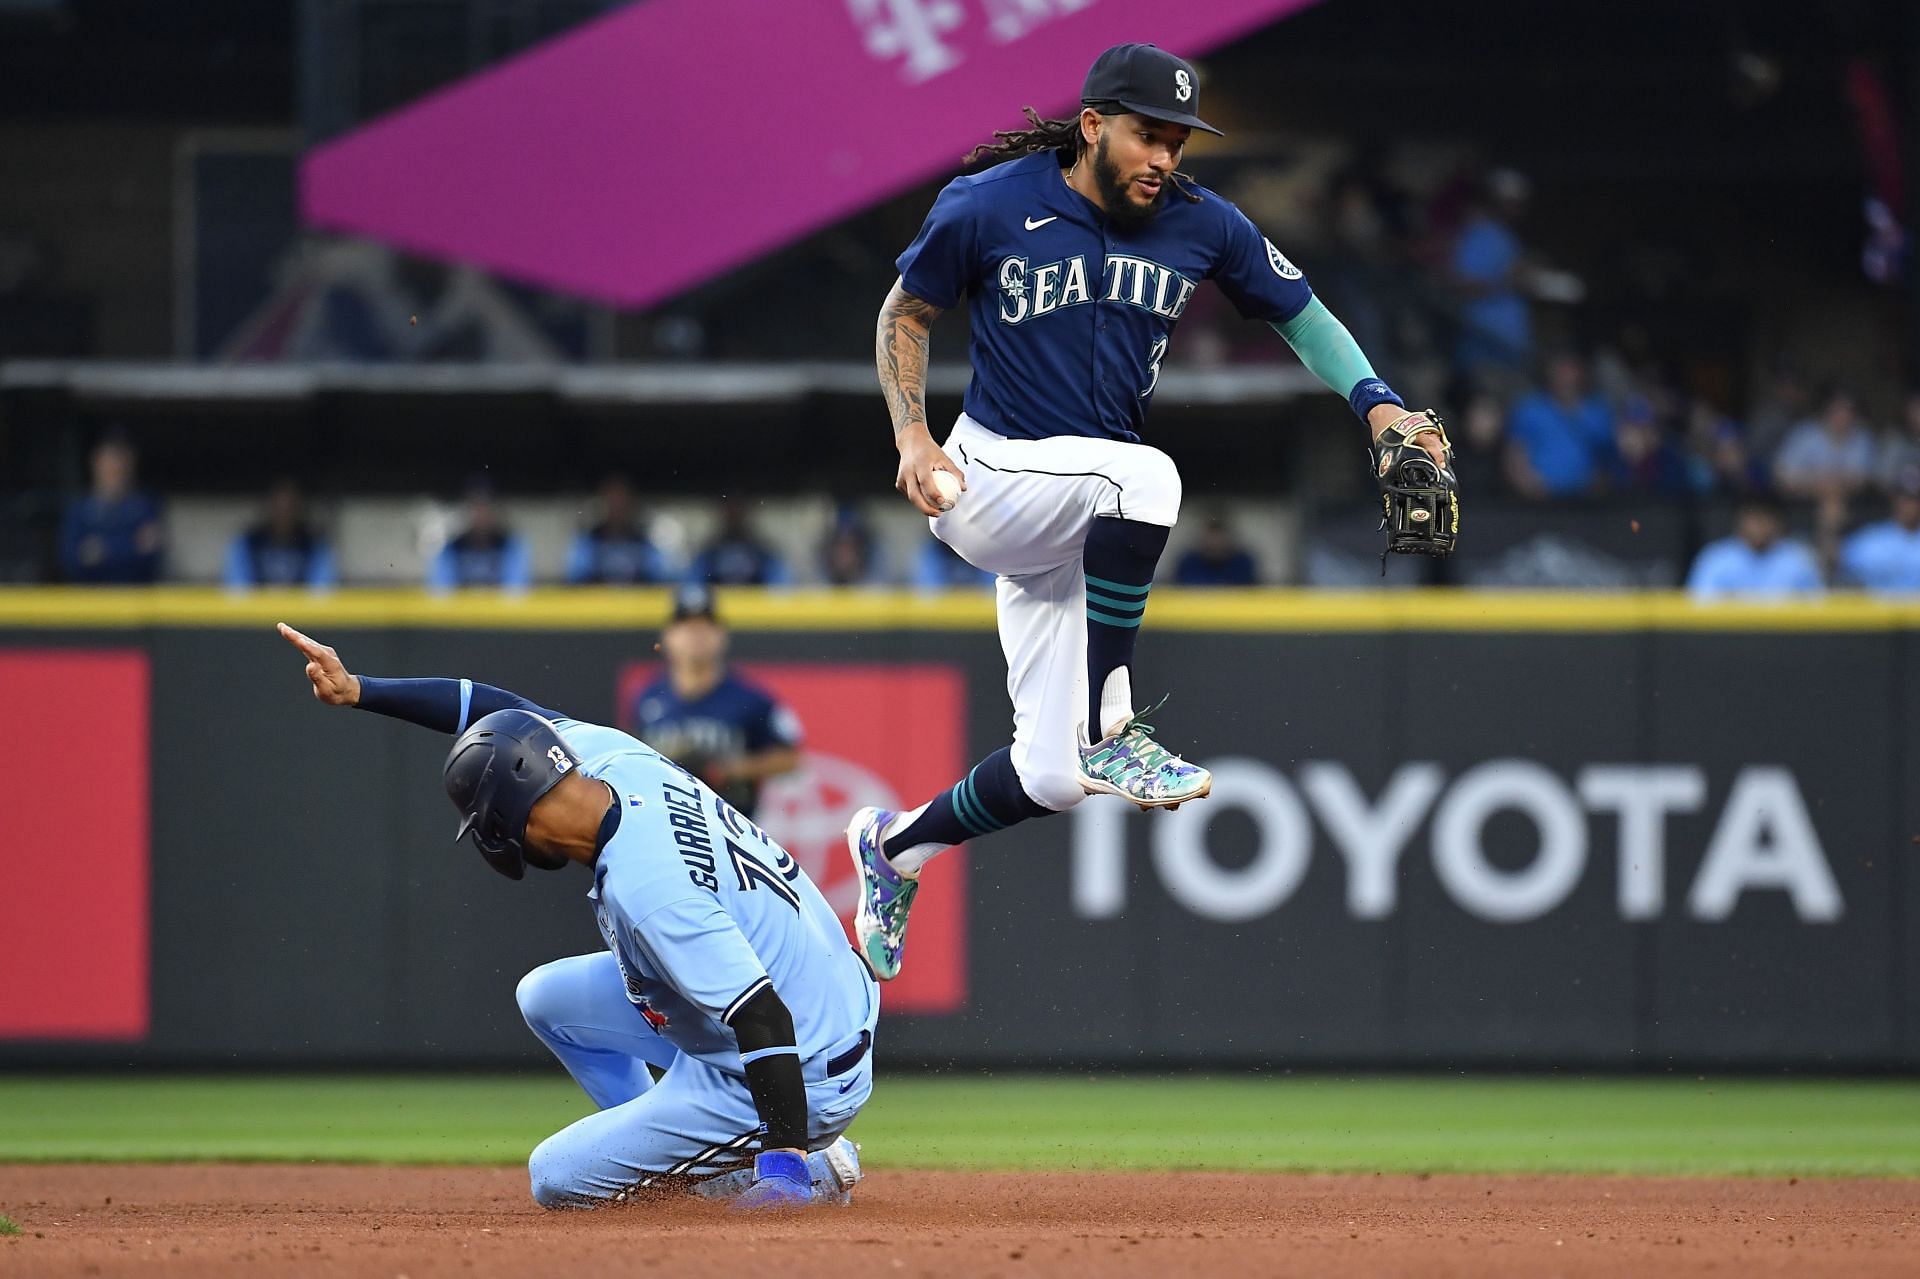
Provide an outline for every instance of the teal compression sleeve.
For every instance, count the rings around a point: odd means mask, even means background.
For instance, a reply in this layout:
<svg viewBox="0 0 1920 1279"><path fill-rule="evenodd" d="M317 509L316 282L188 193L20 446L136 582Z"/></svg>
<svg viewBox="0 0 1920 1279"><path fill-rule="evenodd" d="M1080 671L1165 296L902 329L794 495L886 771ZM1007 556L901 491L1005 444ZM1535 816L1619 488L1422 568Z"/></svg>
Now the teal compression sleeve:
<svg viewBox="0 0 1920 1279"><path fill-rule="evenodd" d="M1272 324L1308 369L1330 389L1347 397L1356 415L1364 421L1369 409L1384 402L1404 407L1404 403L1375 373L1372 366L1344 325L1315 297L1292 320Z"/></svg>

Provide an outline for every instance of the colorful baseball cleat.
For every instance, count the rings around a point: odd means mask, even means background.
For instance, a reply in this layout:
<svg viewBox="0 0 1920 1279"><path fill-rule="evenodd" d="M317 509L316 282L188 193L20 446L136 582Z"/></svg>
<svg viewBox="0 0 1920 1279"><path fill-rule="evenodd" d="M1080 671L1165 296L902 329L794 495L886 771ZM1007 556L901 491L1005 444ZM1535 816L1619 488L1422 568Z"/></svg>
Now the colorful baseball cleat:
<svg viewBox="0 0 1920 1279"><path fill-rule="evenodd" d="M1188 801L1208 796L1213 782L1209 771L1165 749L1152 738L1153 727L1144 716L1157 708L1161 703L1132 717L1118 732L1096 744L1078 748L1079 783L1088 794L1112 794L1137 804L1143 810L1162 808L1171 810Z"/></svg>
<svg viewBox="0 0 1920 1279"><path fill-rule="evenodd" d="M860 878L861 889L855 920L856 948L876 978L887 982L899 974L909 909L919 887L916 879L902 875L889 864L882 849L883 832L896 813L868 806L856 812L847 830L847 844Z"/></svg>

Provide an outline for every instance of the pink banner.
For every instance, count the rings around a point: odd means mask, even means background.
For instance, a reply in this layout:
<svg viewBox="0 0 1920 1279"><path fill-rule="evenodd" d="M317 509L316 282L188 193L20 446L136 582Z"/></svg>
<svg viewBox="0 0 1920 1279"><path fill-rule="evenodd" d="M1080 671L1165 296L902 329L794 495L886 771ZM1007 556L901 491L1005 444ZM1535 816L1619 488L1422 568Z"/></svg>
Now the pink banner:
<svg viewBox="0 0 1920 1279"><path fill-rule="evenodd" d="M1191 57L1311 4L1310 0L893 0L648 0L600 19L313 150L301 169L303 215L318 227L370 237L430 257L478 264L503 275L634 308L657 302L927 177L957 170L961 156L995 128L1017 123L1023 104L1054 113L1074 104L1085 69L1103 47L1143 39Z"/></svg>

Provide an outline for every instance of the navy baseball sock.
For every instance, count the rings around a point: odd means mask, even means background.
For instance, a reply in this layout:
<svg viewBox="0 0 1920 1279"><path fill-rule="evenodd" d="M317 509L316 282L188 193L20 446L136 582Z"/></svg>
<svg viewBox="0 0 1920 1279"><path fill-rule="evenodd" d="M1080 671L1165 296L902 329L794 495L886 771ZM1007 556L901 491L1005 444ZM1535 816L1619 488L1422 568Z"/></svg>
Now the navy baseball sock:
<svg viewBox="0 0 1920 1279"><path fill-rule="evenodd" d="M1010 748L1003 747L982 760L960 782L916 811L895 820L895 829L884 838L881 850L896 870L914 875L939 848L997 831L1030 818L1045 816L1053 811L1033 801L1023 789L1011 760Z"/></svg>
<svg viewBox="0 0 1920 1279"><path fill-rule="evenodd" d="M1085 543L1083 562L1086 581L1087 648L1090 704L1087 730L1090 742L1098 742L1132 714L1130 672L1136 640L1155 569L1168 540L1169 527L1118 518L1103 517L1092 520Z"/></svg>

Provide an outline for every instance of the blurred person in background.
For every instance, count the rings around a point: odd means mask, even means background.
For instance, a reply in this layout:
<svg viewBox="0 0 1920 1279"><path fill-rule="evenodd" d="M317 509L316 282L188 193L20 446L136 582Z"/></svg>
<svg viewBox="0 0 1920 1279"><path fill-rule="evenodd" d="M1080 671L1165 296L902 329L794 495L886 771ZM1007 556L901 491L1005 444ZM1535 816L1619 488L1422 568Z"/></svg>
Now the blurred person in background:
<svg viewBox="0 0 1920 1279"><path fill-rule="evenodd" d="M1637 394L1629 397L1620 416L1615 445L1621 457L1624 489L1632 493L1665 498L1683 498L1692 491L1693 477L1685 456L1668 434L1651 399Z"/></svg>
<svg viewBox="0 0 1920 1279"><path fill-rule="evenodd" d="M820 567L823 580L832 586L885 586L884 566L871 529L856 507L848 504L838 507L833 525L820 550Z"/></svg>
<svg viewBox="0 0 1920 1279"><path fill-rule="evenodd" d="M568 552L567 581L575 585L628 585L657 583L669 580L663 552L648 536L638 511L630 484L623 475L609 475L600 486L601 519L576 535Z"/></svg>
<svg viewBox="0 0 1920 1279"><path fill-rule="evenodd" d="M1877 594L1920 595L1920 463L1901 471L1894 480L1890 518L1861 528L1844 542L1838 555L1841 579Z"/></svg>
<svg viewBox="0 0 1920 1279"><path fill-rule="evenodd" d="M1509 475L1510 461L1505 432L1506 409L1497 395L1483 389L1469 399L1463 412L1455 446L1454 469L1463 489L1469 492L1503 496L1513 491L1514 486Z"/></svg>
<svg viewBox="0 0 1920 1279"><path fill-rule="evenodd" d="M1756 456L1771 458L1793 429L1811 417L1814 409L1813 390L1806 376L1792 363L1782 360L1772 364L1762 390L1749 417L1747 437L1749 446Z"/></svg>
<svg viewBox="0 0 1920 1279"><path fill-rule="evenodd" d="M1852 505L1874 479L1878 453L1875 436L1862 415L1858 398L1845 387L1834 387L1823 400L1818 418L1794 427L1774 459L1773 472L1777 488L1786 496L1814 503L1816 540L1824 563L1833 563L1841 533L1848 526Z"/></svg>
<svg viewBox="0 0 1920 1279"><path fill-rule="evenodd" d="M1879 471L1890 491L1894 491L1900 478L1911 468L1920 468L1920 387L1909 391L1904 401L1901 424L1887 433L1881 449Z"/></svg>
<svg viewBox="0 0 1920 1279"><path fill-rule="evenodd" d="M1501 168L1489 174L1470 205L1453 244L1449 263L1451 282L1462 299L1457 310L1459 327L1455 348L1455 375L1462 384L1477 384L1486 378L1523 375L1533 362L1534 344L1530 306L1521 286L1526 266L1524 249L1516 231L1531 198L1531 183L1516 170Z"/></svg>
<svg viewBox="0 0 1920 1279"><path fill-rule="evenodd" d="M532 585L531 557L525 541L503 523L490 482L477 477L467 486L465 524L461 531L443 545L429 563L427 581L429 589L439 592L468 588L497 588L510 591L524 591Z"/></svg>
<svg viewBox="0 0 1920 1279"><path fill-rule="evenodd" d="M754 534L749 524L745 503L739 497L728 497L723 500L720 530L695 559L687 575L689 581L714 586L777 586L790 584L791 574L783 560Z"/></svg>
<svg viewBox="0 0 1920 1279"><path fill-rule="evenodd" d="M1699 601L1736 596L1774 599L1822 592L1823 586L1819 568L1812 551L1801 541L1786 536L1786 516L1778 500L1770 495L1757 494L1746 497L1738 509L1734 534L1705 546L1699 553L1688 576L1687 589Z"/></svg>
<svg viewBox="0 0 1920 1279"><path fill-rule="evenodd" d="M90 456L91 483L88 493L69 502L62 525L60 548L64 581L88 584L151 584L160 577L165 543L159 503L149 494L136 490L137 456L129 435L116 429L106 434L95 446Z"/></svg>
<svg viewBox="0 0 1920 1279"><path fill-rule="evenodd" d="M281 478L270 488L260 520L235 537L228 550L224 579L228 589L241 591L259 587L303 586L318 590L337 586L337 571L332 547L308 519L302 492L292 478Z"/></svg>
<svg viewBox="0 0 1920 1279"><path fill-rule="evenodd" d="M677 761L750 818L755 813L764 781L799 768L802 731L797 716L765 689L728 670L729 635L719 621L711 589L693 582L678 587L670 620L659 642L667 670L640 690L629 705L625 727L657 751Z"/></svg>
<svg viewBox="0 0 1920 1279"><path fill-rule="evenodd" d="M1695 396L1688 406L1686 435L1689 464L1694 472L1692 486L1696 492L1738 496L1763 490L1770 485L1766 464L1749 446L1748 436L1737 421L1723 413L1706 396Z"/></svg>
<svg viewBox="0 0 1920 1279"><path fill-rule="evenodd" d="M1521 397L1508 415L1509 475L1519 493L1536 498L1569 498L1596 495L1607 490L1620 476L1622 463L1616 442L1613 413L1603 398L1590 389L1586 361L1576 353L1561 350L1548 358L1543 388Z"/></svg>
<svg viewBox="0 0 1920 1279"><path fill-rule="evenodd" d="M1818 417L1795 425L1781 446L1774 461L1774 474L1780 490L1789 496L1825 503L1845 503L1866 486L1874 475L1877 451L1873 433L1863 418L1857 397L1848 388L1836 387L1823 400Z"/></svg>
<svg viewBox="0 0 1920 1279"><path fill-rule="evenodd" d="M1205 523L1199 542L1181 557L1176 567L1175 580L1179 585L1199 587L1250 586L1257 581L1257 566L1251 551L1237 538L1225 514L1216 511Z"/></svg>

